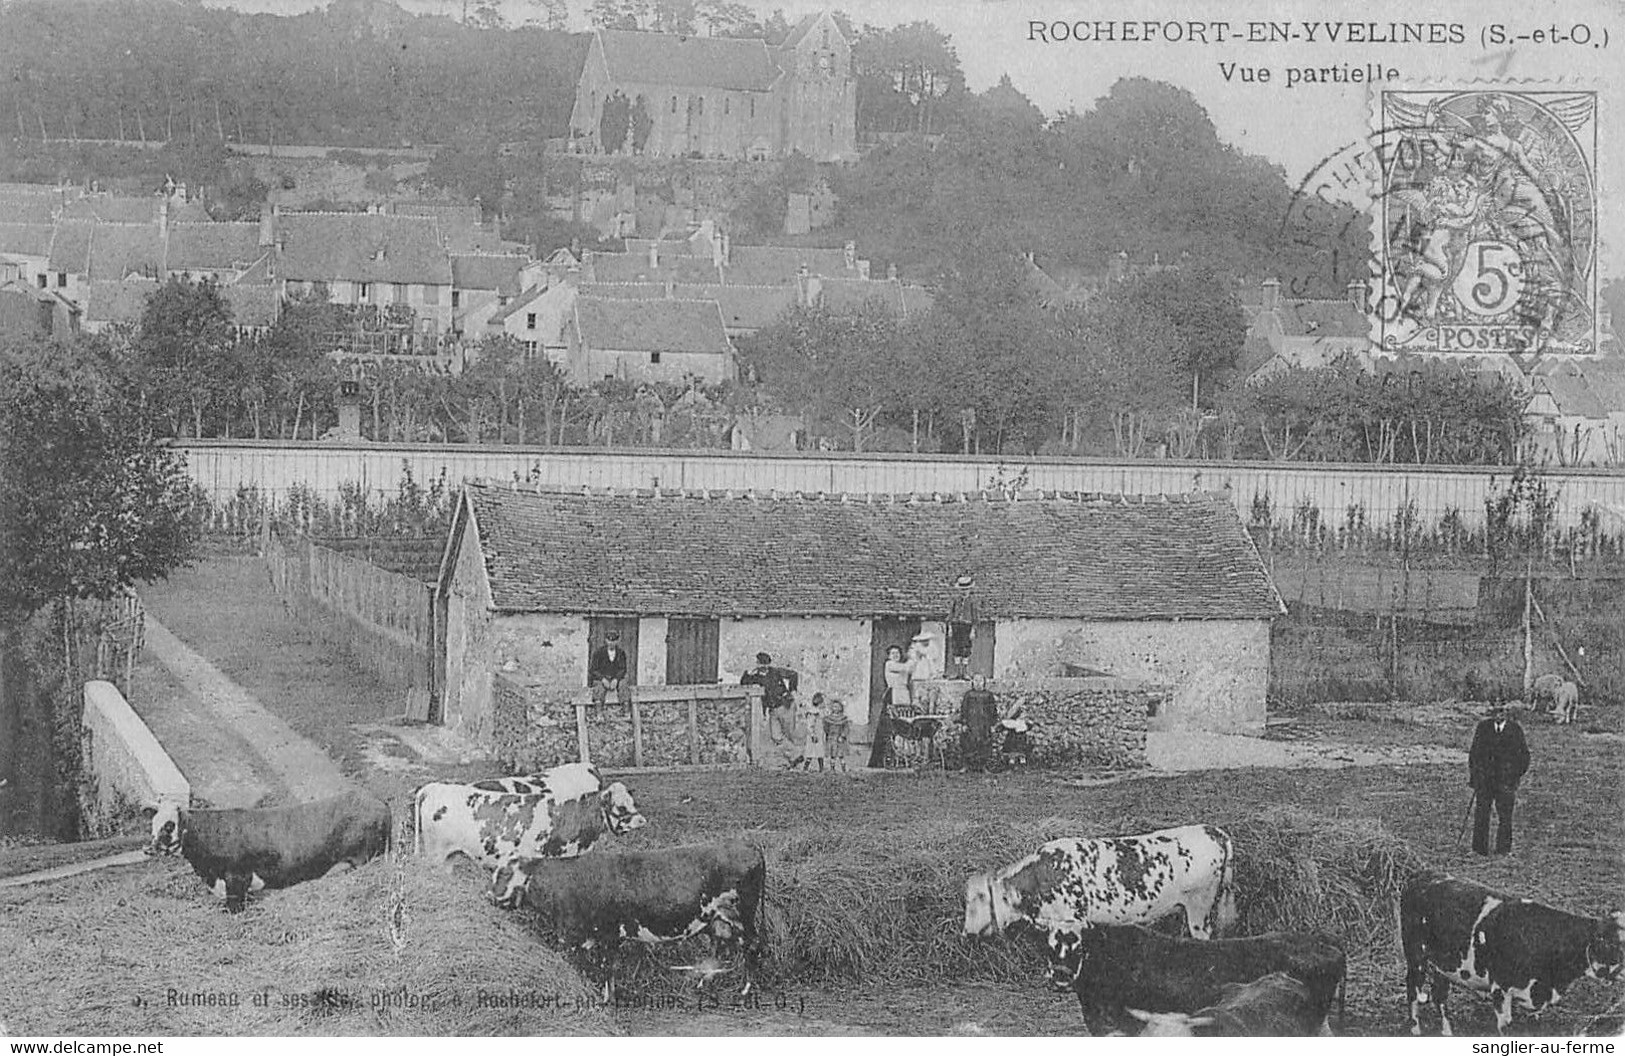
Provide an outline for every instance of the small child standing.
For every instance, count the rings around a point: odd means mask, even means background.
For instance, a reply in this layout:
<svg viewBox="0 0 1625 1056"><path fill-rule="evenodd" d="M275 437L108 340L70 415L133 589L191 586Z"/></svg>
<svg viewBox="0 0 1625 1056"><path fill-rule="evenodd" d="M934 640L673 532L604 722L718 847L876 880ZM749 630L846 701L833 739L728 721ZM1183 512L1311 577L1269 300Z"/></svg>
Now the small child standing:
<svg viewBox="0 0 1625 1056"><path fill-rule="evenodd" d="M832 698L827 702L823 712L823 726L826 742L826 750L831 761L831 770L838 768L844 772L848 769L848 735L850 723L844 703L840 699Z"/></svg>
<svg viewBox="0 0 1625 1056"><path fill-rule="evenodd" d="M816 758L820 772L825 769L826 743L824 723L825 699L823 693L814 693L810 701L805 705L798 703L796 710L796 723L804 732L805 739L802 749L800 764L803 769L810 769L810 762Z"/></svg>

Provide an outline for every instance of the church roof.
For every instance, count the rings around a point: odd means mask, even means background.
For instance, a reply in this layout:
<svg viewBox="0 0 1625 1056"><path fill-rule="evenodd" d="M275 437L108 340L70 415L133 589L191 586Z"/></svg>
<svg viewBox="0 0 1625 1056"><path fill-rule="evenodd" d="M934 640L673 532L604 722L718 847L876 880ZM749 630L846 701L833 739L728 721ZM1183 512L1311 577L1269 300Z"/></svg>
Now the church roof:
<svg viewBox="0 0 1625 1056"><path fill-rule="evenodd" d="M757 39L741 39L613 30L597 31L611 82L744 91L767 91L779 72L764 41Z"/></svg>

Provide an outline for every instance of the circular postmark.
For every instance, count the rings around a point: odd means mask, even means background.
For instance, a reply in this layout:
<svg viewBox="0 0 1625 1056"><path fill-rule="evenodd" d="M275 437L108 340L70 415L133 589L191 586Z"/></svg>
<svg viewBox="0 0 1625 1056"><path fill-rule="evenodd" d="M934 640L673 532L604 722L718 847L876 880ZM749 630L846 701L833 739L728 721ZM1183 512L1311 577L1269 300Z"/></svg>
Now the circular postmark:
<svg viewBox="0 0 1625 1056"><path fill-rule="evenodd" d="M1354 223L1368 227L1370 254L1354 268L1328 253L1299 255L1317 267L1342 268L1370 284L1366 305L1374 344L1384 352L1506 354L1527 372L1543 353L1585 354L1595 351L1596 182L1594 172L1594 97L1591 93L1429 89L1380 92L1378 130L1326 156L1300 182L1282 219L1282 240L1307 248L1330 239L1347 244ZM1323 286L1327 275L1306 277Z"/></svg>

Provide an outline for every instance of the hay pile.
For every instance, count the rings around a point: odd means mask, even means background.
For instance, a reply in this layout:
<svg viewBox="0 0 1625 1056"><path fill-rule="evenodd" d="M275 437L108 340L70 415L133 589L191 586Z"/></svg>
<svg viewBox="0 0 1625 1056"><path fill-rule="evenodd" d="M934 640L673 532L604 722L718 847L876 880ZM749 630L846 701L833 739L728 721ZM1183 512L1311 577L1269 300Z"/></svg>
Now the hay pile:
<svg viewBox="0 0 1625 1056"><path fill-rule="evenodd" d="M953 980L1029 981L1044 968L1044 949L1034 941L980 942L962 937L964 881L974 872L1015 861L1054 837L1146 832L1172 823L1127 815L1106 828L1054 817L1035 823L935 823L900 829L769 834L759 842L766 853L769 884L765 926L769 951L764 964L770 982L780 985L826 987L861 982L906 986ZM1243 934L1282 929L1324 931L1343 941L1352 961L1362 956L1388 956L1394 947L1395 908L1404 882L1422 864L1416 853L1374 821L1330 818L1282 808L1261 815L1218 821L1231 834L1236 850L1237 902ZM673 985L668 965L690 962L700 953L687 949L626 956L622 986L664 991Z"/></svg>
<svg viewBox="0 0 1625 1056"><path fill-rule="evenodd" d="M0 946L10 953L8 973L23 985L0 989L0 1019L22 1034L317 1035L604 1034L614 1029L577 972L525 930L520 922L486 904L474 873L443 874L412 856L255 897L244 914L231 917L181 860L158 862L0 893ZM520 1007L505 1007L510 990L520 993ZM480 992L504 999L481 1007Z"/></svg>

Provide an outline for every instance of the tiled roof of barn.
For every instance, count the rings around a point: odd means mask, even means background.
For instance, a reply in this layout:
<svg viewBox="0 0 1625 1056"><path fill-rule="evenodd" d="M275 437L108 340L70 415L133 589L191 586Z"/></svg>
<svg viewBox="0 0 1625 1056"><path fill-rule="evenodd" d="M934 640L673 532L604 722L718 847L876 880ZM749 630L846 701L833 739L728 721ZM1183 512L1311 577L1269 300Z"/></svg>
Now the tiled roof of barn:
<svg viewBox="0 0 1625 1056"><path fill-rule="evenodd" d="M696 36L601 29L598 33L611 80L617 84L652 85L662 87L692 87L747 91L767 91L779 72L763 40Z"/></svg>
<svg viewBox="0 0 1625 1056"><path fill-rule="evenodd" d="M0 254L49 258L54 231L53 225L46 223L0 223Z"/></svg>
<svg viewBox="0 0 1625 1056"><path fill-rule="evenodd" d="M760 329L770 326L797 304L798 291L796 286L755 286L710 284L706 285L678 285L673 292L679 298L714 300L719 306L725 326L731 329Z"/></svg>
<svg viewBox="0 0 1625 1056"><path fill-rule="evenodd" d="M529 257L519 255L477 253L479 254L452 254L451 259L454 287L466 290L495 290L503 296L513 297L521 293L521 272L529 262Z"/></svg>
<svg viewBox="0 0 1625 1056"><path fill-rule="evenodd" d="M280 274L292 280L415 283L433 285L451 284L451 262L441 242L436 220L426 217L349 213L282 213L277 216L277 233L284 238L277 265Z"/></svg>
<svg viewBox="0 0 1625 1056"><path fill-rule="evenodd" d="M56 224L53 239L50 246L49 266L51 270L74 274L85 274L89 271L90 248L95 223L91 221L64 221Z"/></svg>
<svg viewBox="0 0 1625 1056"><path fill-rule="evenodd" d="M220 287L220 292L231 311L233 323L238 326L251 327L268 327L274 325L280 316L281 298L279 288L271 285L233 284Z"/></svg>
<svg viewBox="0 0 1625 1056"><path fill-rule="evenodd" d="M192 223L175 223L169 226L166 268L173 271L224 271L245 269L267 256L269 249L260 245L260 225L255 222L220 222Z"/></svg>
<svg viewBox="0 0 1625 1056"><path fill-rule="evenodd" d="M629 301L578 296L575 303L575 325L584 344L589 348L603 351L697 353L728 355L732 353L717 302L701 300L667 300Z"/></svg>
<svg viewBox="0 0 1625 1056"><path fill-rule="evenodd" d="M87 321L109 323L138 323L143 315L151 295L159 289L159 283L150 279L133 279L128 281L109 280L91 281L84 303L84 316Z"/></svg>
<svg viewBox="0 0 1625 1056"><path fill-rule="evenodd" d="M1144 497L1058 495L1017 497L765 496L682 493L597 494L519 490L473 483L465 490L475 518L495 608L502 611L738 616L759 615L926 616L947 611L957 576L974 576L979 610L989 618L1060 618L1101 620L1270 619L1282 612L1280 600L1232 505L1221 496L1202 493Z"/></svg>
<svg viewBox="0 0 1625 1056"><path fill-rule="evenodd" d="M156 279L163 275L164 247L162 235L156 224L97 222L91 237L89 274L92 281L120 281L132 276Z"/></svg>

